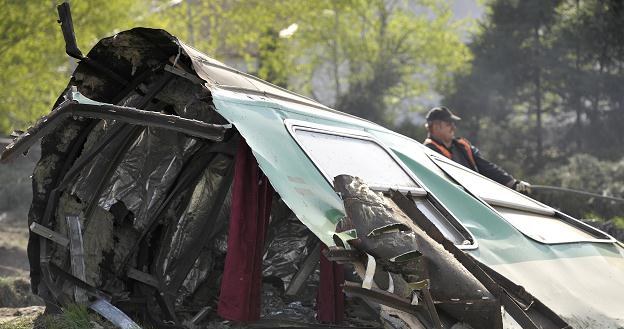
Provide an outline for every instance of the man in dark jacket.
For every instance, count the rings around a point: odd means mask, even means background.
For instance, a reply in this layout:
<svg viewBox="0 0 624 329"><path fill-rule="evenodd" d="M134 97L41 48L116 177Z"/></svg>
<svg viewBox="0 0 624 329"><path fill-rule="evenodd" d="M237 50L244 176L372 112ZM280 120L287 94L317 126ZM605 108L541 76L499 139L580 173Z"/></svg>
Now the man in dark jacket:
<svg viewBox="0 0 624 329"><path fill-rule="evenodd" d="M456 127L455 122L462 119L455 115L447 108L445 107L435 107L428 112L426 118L427 122L428 136L423 144L435 151L458 163L479 173L501 184L514 189L525 194L530 192L530 184L526 182L516 179L497 165L482 158L478 149L472 145L465 138L455 138L455 133Z"/></svg>

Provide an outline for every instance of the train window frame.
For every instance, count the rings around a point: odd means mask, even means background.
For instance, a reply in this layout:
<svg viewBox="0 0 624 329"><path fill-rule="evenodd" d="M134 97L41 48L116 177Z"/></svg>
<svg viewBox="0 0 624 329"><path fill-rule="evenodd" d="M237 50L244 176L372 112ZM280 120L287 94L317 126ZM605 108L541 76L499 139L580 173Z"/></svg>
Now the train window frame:
<svg viewBox="0 0 624 329"><path fill-rule="evenodd" d="M577 219L563 213L540 202L495 182L488 178L447 158L444 158L435 154L428 155L438 167L451 179L465 190L494 211L503 219L521 233L531 239L543 244L553 245L558 244L591 242L600 243L612 243L616 241L613 237ZM549 217L549 220L556 220L570 228L575 229L583 233L593 238L561 239L555 236L556 232L543 232L540 234L526 228L526 226L519 225L517 218L508 217L510 212L520 212L525 216L532 216L536 218L545 217ZM484 197L472 186L467 186L463 180L454 173L449 171L447 165L461 170L480 179L489 181L496 184L501 188L524 200L532 202L536 206L529 206L525 203L516 203L500 199ZM552 233L549 237L542 233Z"/></svg>
<svg viewBox="0 0 624 329"><path fill-rule="evenodd" d="M292 119L285 119L284 123L290 135L306 156L321 174L329 184L333 187L333 177L324 169L322 164L297 134L297 130L340 137L356 139L373 143L387 154L393 161L407 176L418 188L408 187L395 188L391 187L370 186L372 190L383 193L393 189L405 194L410 194L416 205L422 211L416 202L428 202L435 211L424 215L442 231L452 228L463 238L459 244L457 239L453 239L445 235L445 237L454 243L459 249L466 250L478 249L478 244L473 234L444 205L436 199L434 195L427 190L425 186L412 171L408 169L405 165L391 150L369 133L365 131L311 123ZM442 228L434 223L441 222L442 218L449 227ZM432 214L435 218L429 218Z"/></svg>

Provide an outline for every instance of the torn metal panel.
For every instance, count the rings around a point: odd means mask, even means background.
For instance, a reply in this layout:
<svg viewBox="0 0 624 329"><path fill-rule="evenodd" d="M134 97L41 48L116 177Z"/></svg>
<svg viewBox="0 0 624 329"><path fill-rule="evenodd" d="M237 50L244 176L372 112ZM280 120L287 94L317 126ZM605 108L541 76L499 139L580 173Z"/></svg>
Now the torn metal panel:
<svg viewBox="0 0 624 329"><path fill-rule="evenodd" d="M302 223L294 216L290 216L286 220L274 223L271 223L268 230L274 234L271 240L266 243L267 245L263 260L263 276L279 278L283 283L284 286L288 286L291 290L291 294L295 292L292 289L299 290L309 275L311 275L317 267L320 251L315 249L315 247L318 241ZM304 268L305 266L306 270L301 273L299 278L298 289L294 286L290 287L295 279L295 273ZM313 254L312 258L308 259Z"/></svg>
<svg viewBox="0 0 624 329"><path fill-rule="evenodd" d="M333 235L335 231L335 225L344 215L344 207L340 199L295 141L290 137L283 123L281 115L265 105L258 106L257 100L238 98L232 102L226 100L220 97L213 90L213 98L217 111L230 122L234 124L250 146L263 172L269 177L271 184L282 198L285 203L306 226L325 244L329 246L333 245ZM279 149L273 145L280 145Z"/></svg>
<svg viewBox="0 0 624 329"><path fill-rule="evenodd" d="M460 250L451 242L445 238L442 234L426 217L414 204L413 200L397 192L392 192L392 199L413 221L417 225L427 232L430 237L441 244L448 252L452 253L461 264L467 270L486 287L495 294L496 299L488 298L483 298L472 301L460 298L453 298L445 300L438 300L440 303L440 307L451 313L465 313L470 316L461 319L470 323L474 313L483 313L490 317L499 315L492 312L492 308L498 309L502 303L512 316L519 322L523 323L530 328L534 325L525 310L520 309L515 303L511 303L508 294L501 285L502 278L498 277L494 277L497 281L491 277L492 271L488 270L489 274L473 259L469 257ZM540 319L540 324L545 328L559 328L568 326L568 324L551 311L543 306L536 314L532 312L533 319ZM522 298L527 298L526 294L522 294ZM511 287L507 283L505 287ZM540 305L542 305L539 301L535 301Z"/></svg>
<svg viewBox="0 0 624 329"><path fill-rule="evenodd" d="M439 306L456 318L467 322L476 327L501 328L500 305L493 294L442 246L414 224L400 208L389 199L371 190L361 179L346 175L336 176L334 182L335 188L345 202L349 228L355 228L358 233L358 239L348 242L354 247L367 253L371 253L375 258L370 256L362 288L372 288L375 259L382 264L387 264L399 254L417 250L424 260L415 271L409 267L392 266L388 271L402 273L407 277L431 280L431 292L436 300L484 300L493 301L484 309L471 308L470 303L464 304L457 308ZM382 234L389 243L379 243L375 236L371 236L367 233L379 227L386 227L391 224L401 224L402 230L393 230ZM425 296L431 315L434 325L440 322L429 295ZM405 285L405 278L395 276L393 282ZM396 296L409 300L408 295ZM401 236L409 236L411 239L401 239ZM429 289L425 288L424 295L429 294Z"/></svg>
<svg viewBox="0 0 624 329"><path fill-rule="evenodd" d="M282 88L269 83L251 75L235 70L216 60L208 57L182 42L179 42L186 54L191 58L194 69L198 76L211 85L217 87L226 89L243 91L252 94L264 96L275 99L283 99L319 108L324 110L333 111L333 110L309 98L294 93Z"/></svg>
<svg viewBox="0 0 624 329"><path fill-rule="evenodd" d="M141 229L166 196L167 188L173 183L186 160L196 151L199 145L195 140L173 131L154 128L148 128L139 134L120 160L118 165L104 184L104 188L99 194L97 188L97 182L105 178L105 173L100 169L104 163L114 162L115 153L119 148L112 144L96 156L96 160L86 167L77 178L72 191L83 200L90 200L92 196L96 197L97 205L108 211L112 205L120 201L134 214L135 219L134 224L137 229Z"/></svg>

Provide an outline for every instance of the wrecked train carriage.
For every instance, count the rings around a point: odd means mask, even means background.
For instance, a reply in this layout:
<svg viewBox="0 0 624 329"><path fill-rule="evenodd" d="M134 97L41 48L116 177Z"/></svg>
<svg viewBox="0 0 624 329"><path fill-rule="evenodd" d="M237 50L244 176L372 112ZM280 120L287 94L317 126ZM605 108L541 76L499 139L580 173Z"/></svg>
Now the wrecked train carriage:
<svg viewBox="0 0 624 329"><path fill-rule="evenodd" d="M61 97L50 115L20 138L3 156L19 153L42 135L42 157L33 176L34 197L29 219L33 233L29 243L33 287L51 306L107 300L136 317L163 327L173 324L190 327L223 318L244 323L259 319L316 321L307 290L319 284L318 320L338 323L344 316L342 289L349 295L348 308L356 297L368 305L343 319L347 325L362 325L362 309L372 318L366 326L448 328L460 324L477 328L617 328L623 325L621 296L624 291L624 251L611 237L536 201L516 193L435 155L418 143L369 122L336 111L232 69L200 53L161 30L137 28L100 41L76 69L65 97ZM338 262L350 266L358 273L343 284ZM272 301L260 292L263 280L265 291L274 288ZM321 256L320 278L313 272ZM331 247L319 256L320 244Z"/></svg>

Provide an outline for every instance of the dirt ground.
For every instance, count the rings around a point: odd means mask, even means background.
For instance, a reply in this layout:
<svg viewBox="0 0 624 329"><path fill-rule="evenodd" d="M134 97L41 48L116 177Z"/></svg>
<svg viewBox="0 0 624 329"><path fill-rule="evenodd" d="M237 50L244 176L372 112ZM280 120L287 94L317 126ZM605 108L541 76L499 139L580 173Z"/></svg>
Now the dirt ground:
<svg viewBox="0 0 624 329"><path fill-rule="evenodd" d="M26 252L26 248L28 236L28 231L26 219L16 219L13 214L5 212L0 214L0 323L5 323L23 317L35 317L43 312L43 308L41 300L30 292L28 259Z"/></svg>
<svg viewBox="0 0 624 329"><path fill-rule="evenodd" d="M37 158L37 150L26 156L7 164L0 164L0 324L10 322L20 318L35 317L43 312L42 301L30 292L28 259L26 250L28 238L28 230L27 217L28 207L31 201L31 191L30 176ZM4 146L0 144L0 153L4 150Z"/></svg>

